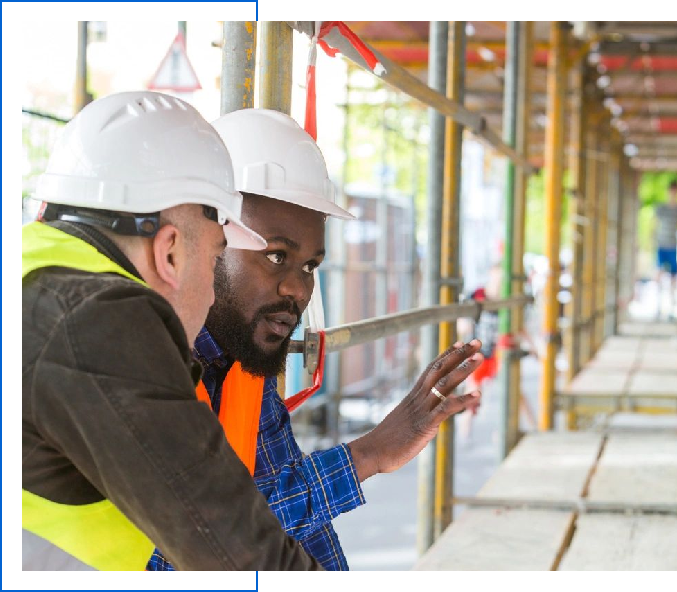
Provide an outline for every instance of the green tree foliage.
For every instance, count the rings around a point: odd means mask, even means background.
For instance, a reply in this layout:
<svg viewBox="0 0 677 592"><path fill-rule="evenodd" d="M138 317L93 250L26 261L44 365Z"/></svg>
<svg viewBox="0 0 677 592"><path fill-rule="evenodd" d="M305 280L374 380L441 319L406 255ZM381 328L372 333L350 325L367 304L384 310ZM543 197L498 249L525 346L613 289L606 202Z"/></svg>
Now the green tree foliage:
<svg viewBox="0 0 677 592"><path fill-rule="evenodd" d="M545 171L542 169L530 177L527 185L526 204L525 245L525 252L545 255L545 242L547 229L545 205ZM560 247L571 247L571 231L569 221L569 191L571 183L569 171L565 171L563 182Z"/></svg>
<svg viewBox="0 0 677 592"><path fill-rule="evenodd" d="M639 185L639 192L640 208L638 220L638 241L639 249L646 252L652 253L655 247L653 237L655 206L659 204L667 201L668 191L668 187L671 181L677 180L677 172L673 171L665 172L647 172L642 175Z"/></svg>
<svg viewBox="0 0 677 592"><path fill-rule="evenodd" d="M427 146L422 136L427 126L427 110L406 96L388 89L382 82L374 79L372 87L351 87L347 114L346 133L346 145L347 157L345 173L345 184L358 183L362 187L369 187L372 191L391 192L413 196L416 207L416 214L419 226L425 219L427 157Z"/></svg>
<svg viewBox="0 0 677 592"><path fill-rule="evenodd" d="M545 255L545 190L543 169L530 177L527 187L526 204L525 249L526 252Z"/></svg>

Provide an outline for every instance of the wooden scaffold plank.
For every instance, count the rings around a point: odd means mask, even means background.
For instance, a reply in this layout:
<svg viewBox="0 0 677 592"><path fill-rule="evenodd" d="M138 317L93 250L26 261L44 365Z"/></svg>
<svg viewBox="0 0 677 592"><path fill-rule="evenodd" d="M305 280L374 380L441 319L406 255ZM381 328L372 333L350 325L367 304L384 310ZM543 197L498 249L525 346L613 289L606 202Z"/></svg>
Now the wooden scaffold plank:
<svg viewBox="0 0 677 592"><path fill-rule="evenodd" d="M609 436L589 487L588 499L592 501L634 504L674 504L677 509L677 431L673 432L633 434L616 433Z"/></svg>
<svg viewBox="0 0 677 592"><path fill-rule="evenodd" d="M650 515L629 515L588 514L579 516L576 526L576 533L568 550L563 557L559 570L566 571L593 570L618 570L627 571L650 570L677 570L677 517Z"/></svg>

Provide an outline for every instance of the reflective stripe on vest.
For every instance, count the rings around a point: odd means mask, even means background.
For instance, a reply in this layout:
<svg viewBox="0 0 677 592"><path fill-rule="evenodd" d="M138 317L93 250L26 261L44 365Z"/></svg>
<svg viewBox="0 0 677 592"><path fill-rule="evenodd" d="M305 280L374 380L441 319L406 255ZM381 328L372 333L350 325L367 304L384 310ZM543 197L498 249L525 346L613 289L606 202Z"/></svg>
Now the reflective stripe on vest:
<svg viewBox="0 0 677 592"><path fill-rule="evenodd" d="M55 569L54 564L63 561L64 569L143 570L154 548L150 540L108 500L84 505L58 504L22 489L22 527L35 537L27 535L23 537L24 569L41 570ZM22 228L22 277L35 270L53 266L70 268L97 273L116 273L145 285L145 283L128 272L83 240L39 222L34 222ZM61 556L54 548L62 550Z"/></svg>
<svg viewBox="0 0 677 592"><path fill-rule="evenodd" d="M22 531L22 571L29 571L36 570L45 571L96 571L92 567L84 563L61 549L45 539L44 539L24 529Z"/></svg>
<svg viewBox="0 0 677 592"><path fill-rule="evenodd" d="M218 417L228 441L231 446L253 476L255 468L257 440L265 378L256 377L242 370L240 363L236 362L227 373L222 388L221 402ZM196 389L197 398L211 406L211 400L204 384L201 380Z"/></svg>
<svg viewBox="0 0 677 592"><path fill-rule="evenodd" d="M155 545L137 528L107 499L92 504L76 505L58 504L22 489L22 525L25 530L37 536L93 569L99 570L120 571L144 570ZM23 558L24 563L34 570L50 570L55 554L51 552L42 557L39 553L40 548L45 549L44 545L38 547L33 539L31 548L34 553Z"/></svg>

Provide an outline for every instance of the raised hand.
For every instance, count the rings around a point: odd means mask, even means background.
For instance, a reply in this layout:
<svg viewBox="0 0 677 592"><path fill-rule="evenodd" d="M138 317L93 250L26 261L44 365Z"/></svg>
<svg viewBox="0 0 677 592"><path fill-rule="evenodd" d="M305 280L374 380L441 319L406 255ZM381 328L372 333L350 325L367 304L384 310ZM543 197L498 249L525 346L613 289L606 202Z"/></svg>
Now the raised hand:
<svg viewBox="0 0 677 592"><path fill-rule="evenodd" d="M436 434L441 423L450 416L468 409L477 409L482 394L478 391L456 397L451 392L481 364L483 357L479 350L482 343L476 339L464 345L459 342L436 358L421 375L412 390L373 430L348 444L355 463L359 480L363 481L374 474L394 471L416 456Z"/></svg>

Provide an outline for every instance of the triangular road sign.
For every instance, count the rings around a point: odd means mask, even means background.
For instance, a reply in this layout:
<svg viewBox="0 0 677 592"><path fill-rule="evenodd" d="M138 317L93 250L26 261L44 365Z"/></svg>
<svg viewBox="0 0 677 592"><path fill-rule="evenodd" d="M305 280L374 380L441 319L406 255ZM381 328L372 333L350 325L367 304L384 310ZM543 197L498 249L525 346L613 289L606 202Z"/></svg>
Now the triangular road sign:
<svg viewBox="0 0 677 592"><path fill-rule="evenodd" d="M195 72L188 58L184 39L182 34L178 33L150 82L148 88L152 90L170 90L176 92L191 92L202 88Z"/></svg>

